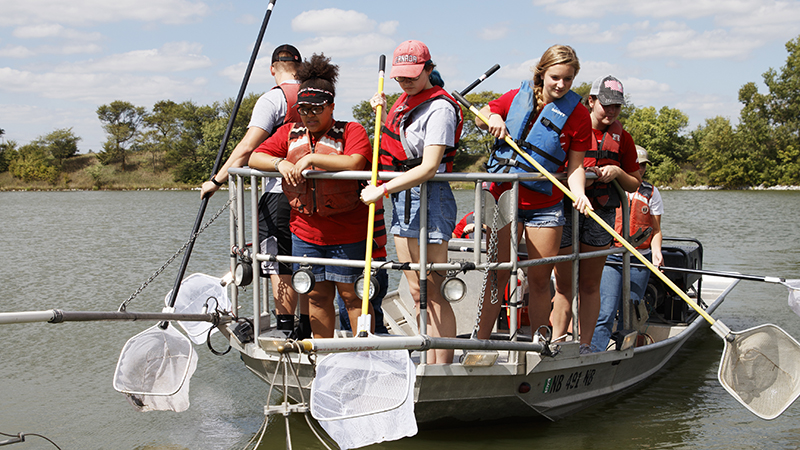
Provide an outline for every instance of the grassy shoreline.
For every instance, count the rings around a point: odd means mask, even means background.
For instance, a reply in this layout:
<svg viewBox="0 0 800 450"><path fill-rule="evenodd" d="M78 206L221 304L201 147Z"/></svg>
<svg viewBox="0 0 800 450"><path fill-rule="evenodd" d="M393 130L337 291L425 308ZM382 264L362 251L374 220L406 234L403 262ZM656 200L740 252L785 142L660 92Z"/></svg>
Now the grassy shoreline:
<svg viewBox="0 0 800 450"><path fill-rule="evenodd" d="M93 153L78 155L65 161L56 184L45 181L25 181L15 178L8 172L0 173L0 192L35 191L91 191L95 190L114 191L147 190L199 190L199 184L189 184L175 182L170 172L159 163L148 159L147 155L139 154L130 158L124 171L119 164L101 165ZM708 186L689 186L677 184L657 187L662 190L722 190L722 187ZM752 186L736 190L800 190L800 186ZM453 182L453 189L473 189L474 184L467 182ZM482 172L482 160L477 160L465 172Z"/></svg>

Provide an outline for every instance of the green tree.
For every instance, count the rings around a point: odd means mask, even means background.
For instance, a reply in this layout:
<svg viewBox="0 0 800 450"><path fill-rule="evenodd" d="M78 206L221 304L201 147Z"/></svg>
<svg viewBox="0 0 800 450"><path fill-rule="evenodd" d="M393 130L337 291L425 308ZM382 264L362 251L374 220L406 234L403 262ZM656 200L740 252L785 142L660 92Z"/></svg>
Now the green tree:
<svg viewBox="0 0 800 450"><path fill-rule="evenodd" d="M374 139L375 121L375 112L372 108L369 100L365 100L352 107L352 114L355 120L364 126L370 139L370 143ZM401 95L400 93L395 93L386 95L387 99L387 112L393 105Z"/></svg>
<svg viewBox="0 0 800 450"><path fill-rule="evenodd" d="M161 100L154 105L151 113L146 114L143 118L143 123L146 127L145 131L140 135L139 142L140 146L151 154L152 160L151 160L153 171L157 171L157 161L160 154L163 157L167 152L180 138L182 129L181 125L184 114L184 108L180 105L170 100Z"/></svg>
<svg viewBox="0 0 800 450"><path fill-rule="evenodd" d="M16 155L16 149L17 145L15 141L8 141L0 143L0 173L8 171L10 162Z"/></svg>
<svg viewBox="0 0 800 450"><path fill-rule="evenodd" d="M103 128L109 136L103 147L103 151L98 157L102 163L106 164L117 160L121 160L123 170L126 170L126 156L127 146L134 141L140 132L140 127L146 112L145 107L136 107L131 103L117 100L97 108L98 119L103 123Z"/></svg>
<svg viewBox="0 0 800 450"><path fill-rule="evenodd" d="M487 132L479 129L476 125L476 116L462 106L462 111L464 123L458 151L455 158L454 165L454 171L477 170L476 164L484 162L488 159L495 142L495 138ZM468 101L479 110L493 100L499 98L501 94L491 91L482 91L482 92L467 94L465 98Z"/></svg>
<svg viewBox="0 0 800 450"><path fill-rule="evenodd" d="M54 158L47 147L42 140L34 140L30 144L20 147L9 163L9 171L13 176L26 182L39 181L45 181L55 185L60 175L60 170L53 164Z"/></svg>
<svg viewBox="0 0 800 450"><path fill-rule="evenodd" d="M78 152L78 148L77 143L82 139L73 133L72 128L66 128L62 129L58 129L40 138L42 142L48 149L53 157L57 160L59 165L63 165L63 161L68 158L74 157Z"/></svg>
<svg viewBox="0 0 800 450"><path fill-rule="evenodd" d="M670 183L683 166L689 162L690 147L688 138L685 134L685 130L688 126L688 117L678 109L669 108L665 106L657 111L655 107L636 108L625 123L625 129L631 134L635 143L647 149L652 166L649 177L654 183ZM658 170L661 163L665 164L664 168Z"/></svg>

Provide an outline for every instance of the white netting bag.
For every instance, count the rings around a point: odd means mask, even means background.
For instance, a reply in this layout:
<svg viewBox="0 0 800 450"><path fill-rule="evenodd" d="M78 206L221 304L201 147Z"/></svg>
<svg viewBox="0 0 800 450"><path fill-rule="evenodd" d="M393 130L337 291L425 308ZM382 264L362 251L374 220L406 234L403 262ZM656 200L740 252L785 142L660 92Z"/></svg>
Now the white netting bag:
<svg viewBox="0 0 800 450"><path fill-rule="evenodd" d="M198 358L192 347L192 343L173 326L163 329L157 324L128 340L122 350L117 364L112 386L118 391L128 395L128 399L134 407L141 411L160 410L183 411L189 408L189 380L196 368Z"/></svg>
<svg viewBox="0 0 800 450"><path fill-rule="evenodd" d="M174 312L185 314L202 314L204 308L211 312L217 310L230 310L231 303L228 297L226 288L220 284L221 279L200 273L195 273L185 278L182 282L175 301ZM206 342L209 330L213 325L209 322L197 322L177 321L194 344L202 345ZM167 307L172 293L171 289L164 300Z"/></svg>
<svg viewBox="0 0 800 450"><path fill-rule="evenodd" d="M790 307L796 314L800 315L800 280L788 280L784 283L789 289L788 303Z"/></svg>
<svg viewBox="0 0 800 450"><path fill-rule="evenodd" d="M334 354L327 356L318 363L316 376L312 384L311 397L311 414L342 449L357 448L376 443L415 435L418 431L414 414L413 389L416 377L415 368L407 350L402 350L380 351Z"/></svg>
<svg viewBox="0 0 800 450"><path fill-rule="evenodd" d="M770 324L756 327L740 332L735 332L733 342L725 341L725 349L719 369L719 379L722 385L743 405L760 417L768 420L779 416L800 394L800 344L779 327Z"/></svg>

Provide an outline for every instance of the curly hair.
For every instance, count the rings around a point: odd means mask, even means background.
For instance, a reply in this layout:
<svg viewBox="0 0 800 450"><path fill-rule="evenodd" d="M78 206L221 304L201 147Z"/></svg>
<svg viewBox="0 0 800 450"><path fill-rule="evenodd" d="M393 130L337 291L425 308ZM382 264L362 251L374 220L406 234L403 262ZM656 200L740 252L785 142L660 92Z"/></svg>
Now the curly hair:
<svg viewBox="0 0 800 450"><path fill-rule="evenodd" d="M580 69L580 63L574 49L569 46L563 45L554 45L546 50L533 70L534 91L536 102L536 109L539 113L545 105L543 98L543 78L547 69L555 65L562 64L566 64L574 69L574 75L576 76Z"/></svg>
<svg viewBox="0 0 800 450"><path fill-rule="evenodd" d="M338 78L339 66L330 63L330 58L325 57L324 54L313 54L310 60L306 60L297 71L297 78L301 81L300 90L308 87L325 90L331 92L335 97L335 84Z"/></svg>

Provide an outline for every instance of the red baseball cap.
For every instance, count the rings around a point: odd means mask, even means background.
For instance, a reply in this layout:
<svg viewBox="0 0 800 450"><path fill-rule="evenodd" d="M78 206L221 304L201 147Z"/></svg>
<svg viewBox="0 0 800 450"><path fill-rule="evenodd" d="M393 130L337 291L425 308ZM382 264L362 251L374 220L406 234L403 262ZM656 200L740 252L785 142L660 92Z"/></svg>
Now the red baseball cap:
<svg viewBox="0 0 800 450"><path fill-rule="evenodd" d="M409 40L400 44L395 50L393 56L390 78L403 77L413 78L417 77L422 73L425 63L431 60L431 56L428 47L420 41L413 40Z"/></svg>

